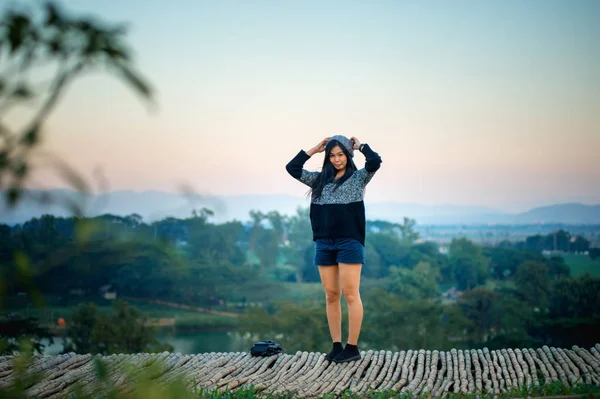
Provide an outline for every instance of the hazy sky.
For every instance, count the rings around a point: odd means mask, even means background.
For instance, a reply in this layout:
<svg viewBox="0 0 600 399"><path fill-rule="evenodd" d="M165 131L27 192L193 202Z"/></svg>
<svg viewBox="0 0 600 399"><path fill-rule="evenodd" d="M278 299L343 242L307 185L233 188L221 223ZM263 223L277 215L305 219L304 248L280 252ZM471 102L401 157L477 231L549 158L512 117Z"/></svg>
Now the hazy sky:
<svg viewBox="0 0 600 399"><path fill-rule="evenodd" d="M512 211L555 202L600 203L600 5L600 1L503 0L493 1L252 1L75 0L62 2L68 10L93 14L108 21L130 23L129 39L140 71L156 87L157 110L151 113L138 96L113 76L100 73L82 78L73 85L48 123L45 146L60 153L90 178L95 168L101 168L112 189L176 191L182 183L190 185L200 192L214 194L305 194L306 188L288 175L284 165L301 149L308 149L324 137L335 134L356 136L382 155L383 165L368 187L367 202L390 201L484 205ZM324 155L318 154L305 167L317 171ZM365 158L358 152L354 161L362 168ZM58 180L44 176L47 185L58 185Z"/></svg>

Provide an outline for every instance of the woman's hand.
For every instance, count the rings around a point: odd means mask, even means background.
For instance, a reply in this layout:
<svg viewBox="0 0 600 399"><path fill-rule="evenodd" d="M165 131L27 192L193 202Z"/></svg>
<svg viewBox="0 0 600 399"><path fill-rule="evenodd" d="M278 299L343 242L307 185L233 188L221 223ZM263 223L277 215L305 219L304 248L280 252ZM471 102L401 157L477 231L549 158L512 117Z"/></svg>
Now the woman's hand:
<svg viewBox="0 0 600 399"><path fill-rule="evenodd" d="M361 143L360 142L356 137L351 137L351 139L350 139L353 143L353 148L354 150L358 150L360 146Z"/></svg>
<svg viewBox="0 0 600 399"><path fill-rule="evenodd" d="M326 137L319 143L314 147L308 151L307 152L308 155L311 156L317 153L320 153L324 151L327 144L330 139L330 137Z"/></svg>

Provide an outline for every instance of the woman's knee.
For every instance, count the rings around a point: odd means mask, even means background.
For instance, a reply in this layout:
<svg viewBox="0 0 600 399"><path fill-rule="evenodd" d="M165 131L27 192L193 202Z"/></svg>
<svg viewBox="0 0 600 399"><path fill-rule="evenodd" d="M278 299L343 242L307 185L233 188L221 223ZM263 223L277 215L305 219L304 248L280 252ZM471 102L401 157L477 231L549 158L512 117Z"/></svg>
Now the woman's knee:
<svg viewBox="0 0 600 399"><path fill-rule="evenodd" d="M326 300L327 303L335 303L340 301L340 299L341 295L339 290L327 290L326 288L325 292Z"/></svg>
<svg viewBox="0 0 600 399"><path fill-rule="evenodd" d="M344 298L349 305L353 304L355 302L360 301L360 294L358 290L356 289L343 289Z"/></svg>

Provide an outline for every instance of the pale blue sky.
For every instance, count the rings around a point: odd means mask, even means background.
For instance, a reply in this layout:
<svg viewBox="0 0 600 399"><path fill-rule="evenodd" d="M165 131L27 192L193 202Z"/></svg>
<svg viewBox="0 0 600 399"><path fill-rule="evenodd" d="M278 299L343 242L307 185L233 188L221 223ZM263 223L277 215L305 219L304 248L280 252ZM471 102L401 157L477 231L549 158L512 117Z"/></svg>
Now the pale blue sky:
<svg viewBox="0 0 600 399"><path fill-rule="evenodd" d="M284 165L301 149L308 149L325 136L336 134L355 136L371 145L385 160L368 189L367 200L485 205L510 210L557 202L600 203L600 1L244 1L72 0L63 2L71 11L89 13L110 21L130 23L130 43L135 50L140 70L157 88L158 111L151 113L121 82L99 73L76 82L49 123L47 145L90 176L95 167L101 167L112 189L160 189L175 191L180 184L189 184L199 191L214 194L305 194L305 188L285 173ZM318 169L323 155L316 156L307 163L309 169ZM365 160L359 153L354 159L361 168Z"/></svg>

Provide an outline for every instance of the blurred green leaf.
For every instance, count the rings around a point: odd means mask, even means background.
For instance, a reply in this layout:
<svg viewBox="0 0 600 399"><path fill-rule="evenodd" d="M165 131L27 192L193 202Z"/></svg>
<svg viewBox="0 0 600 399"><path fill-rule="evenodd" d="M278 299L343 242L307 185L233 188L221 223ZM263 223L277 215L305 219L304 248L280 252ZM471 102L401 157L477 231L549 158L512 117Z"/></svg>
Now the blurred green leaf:
<svg viewBox="0 0 600 399"><path fill-rule="evenodd" d="M18 187L12 187L8 189L6 193L7 199L9 206L14 206L20 198L22 195L22 190Z"/></svg>
<svg viewBox="0 0 600 399"><path fill-rule="evenodd" d="M45 22L46 27L47 26L51 26L56 24L61 18L59 14L58 10L55 4L49 2L45 4L45 6L47 14Z"/></svg>
<svg viewBox="0 0 600 399"><path fill-rule="evenodd" d="M54 164L58 171L77 191L84 193L88 193L89 189L87 184L83 178L72 168L67 164L59 160L54 160L56 161Z"/></svg>
<svg viewBox="0 0 600 399"><path fill-rule="evenodd" d="M83 32L89 32L97 30L92 26L92 25L90 21L85 20L81 20L76 23L75 24L76 27Z"/></svg>
<svg viewBox="0 0 600 399"><path fill-rule="evenodd" d="M113 60L118 61L127 61L131 60L129 55L124 49L114 45L112 42L108 41L106 45L104 46L102 50Z"/></svg>
<svg viewBox="0 0 600 399"><path fill-rule="evenodd" d="M13 165L13 172L15 176L16 177L20 179L21 179L27 175L28 169L27 164L23 161L20 162Z"/></svg>
<svg viewBox="0 0 600 399"><path fill-rule="evenodd" d="M75 201L69 201L68 208L71 214L74 215L78 216L82 216L84 212L82 205L82 204L79 203Z"/></svg>
<svg viewBox="0 0 600 399"><path fill-rule="evenodd" d="M122 23L106 30L106 32L112 36L125 35L128 31L128 26Z"/></svg>
<svg viewBox="0 0 600 399"><path fill-rule="evenodd" d="M23 137L22 136L21 143L28 147L32 147L37 143L39 139L39 135L38 133L39 129L39 125L34 125Z"/></svg>
<svg viewBox="0 0 600 399"><path fill-rule="evenodd" d="M51 54L55 55L60 52L63 47L62 41L56 37L48 42L51 52Z"/></svg>
<svg viewBox="0 0 600 399"><path fill-rule="evenodd" d="M4 303L7 293L6 281L6 277L4 276L0 276L0 309L4 309ZM0 348L0 353L4 351Z"/></svg>
<svg viewBox="0 0 600 399"><path fill-rule="evenodd" d="M84 55L89 56L96 54L97 52L101 50L103 42L103 37L101 33L96 31L93 31L88 34L87 45L83 53Z"/></svg>
<svg viewBox="0 0 600 399"><path fill-rule="evenodd" d="M27 32L30 26L30 22L29 18L25 15L19 14L13 14L11 19L8 24L8 39L10 43L10 54L14 54L22 45L27 34Z"/></svg>
<svg viewBox="0 0 600 399"><path fill-rule="evenodd" d="M8 166L9 160L8 155L8 151L5 150L0 152L0 171Z"/></svg>
<svg viewBox="0 0 600 399"><path fill-rule="evenodd" d="M26 288L31 298L33 303L35 307L40 307L44 306L44 300L39 290L35 286L33 282L33 278L34 274L33 270L29 256L25 252L17 251L14 255L14 261L19 278Z"/></svg>
<svg viewBox="0 0 600 399"><path fill-rule="evenodd" d="M32 91L23 84L19 85L19 87L18 85L12 93L12 96L15 97L22 99L26 99L31 98L33 94Z"/></svg>
<svg viewBox="0 0 600 399"><path fill-rule="evenodd" d="M27 279L31 277L31 266L29 258L25 253L19 251L19 252L15 253L15 265L17 266L17 270L19 274L22 278Z"/></svg>
<svg viewBox="0 0 600 399"><path fill-rule="evenodd" d="M75 228L75 236L77 244L84 244L90 241L90 240L93 235L101 230L101 225L93 220L85 219L78 222Z"/></svg>
<svg viewBox="0 0 600 399"><path fill-rule="evenodd" d="M94 360L94 366L96 377L101 381L107 380L106 379L108 375L108 369L106 365L99 357L95 357Z"/></svg>
<svg viewBox="0 0 600 399"><path fill-rule="evenodd" d="M21 70L26 70L32 64L34 57L35 51L35 47L30 47L23 57L23 59L20 66ZM36 37L36 33L32 31L32 37L35 41Z"/></svg>
<svg viewBox="0 0 600 399"><path fill-rule="evenodd" d="M116 65L122 74L126 81L144 97L149 99L152 95L152 91L148 84L139 76L134 72L126 65L122 63L116 63Z"/></svg>

